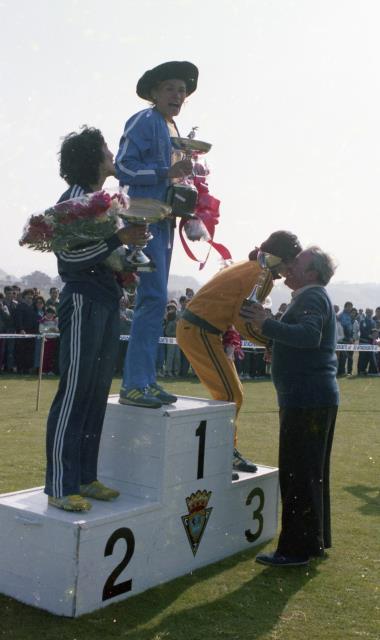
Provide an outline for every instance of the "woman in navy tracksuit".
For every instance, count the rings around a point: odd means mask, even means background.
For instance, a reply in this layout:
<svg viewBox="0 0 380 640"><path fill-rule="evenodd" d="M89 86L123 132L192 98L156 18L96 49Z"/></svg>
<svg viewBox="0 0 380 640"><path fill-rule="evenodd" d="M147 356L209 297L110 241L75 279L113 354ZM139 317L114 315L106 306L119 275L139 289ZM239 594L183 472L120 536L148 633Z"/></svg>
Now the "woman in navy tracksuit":
<svg viewBox="0 0 380 640"><path fill-rule="evenodd" d="M118 492L102 485L97 479L97 460L103 421L119 343L119 301L122 294L111 269L103 262L117 247L143 239L146 234L146 228L132 225L126 229L122 229L107 239L90 243L74 250L57 253L59 274L65 284L60 297L59 323L60 337L60 384L49 413L47 425L47 466L45 491L49 497L49 504L68 511L86 511L92 507L87 497L104 500L110 500L118 496ZM101 189L106 177L114 174L113 158L99 130L84 128L80 134L70 134L64 140L61 150L61 174L71 187L61 196L59 202Z"/></svg>
<svg viewBox="0 0 380 640"><path fill-rule="evenodd" d="M193 171L190 160L174 160L170 137L179 135L173 119L179 112L186 97L196 90L198 74L197 68L189 62L167 62L146 72L137 84L137 94L142 98L151 102L154 106L139 112L127 120L116 159L116 173L121 185L129 185L129 195L133 198L153 198L165 202L171 179L184 177ZM156 382L156 364L158 344L167 301L167 288L173 241L173 224L169 219L149 226L153 237L144 251L156 265L156 271L141 274L137 293L135 310L120 396L120 403L153 408L176 401L176 397L164 391Z"/></svg>

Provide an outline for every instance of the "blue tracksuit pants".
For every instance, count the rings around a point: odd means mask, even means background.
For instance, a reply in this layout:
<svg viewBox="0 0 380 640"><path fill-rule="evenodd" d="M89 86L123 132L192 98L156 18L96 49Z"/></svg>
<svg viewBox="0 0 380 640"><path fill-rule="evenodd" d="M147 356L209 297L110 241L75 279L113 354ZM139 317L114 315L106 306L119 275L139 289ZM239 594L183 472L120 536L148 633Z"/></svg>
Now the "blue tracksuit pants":
<svg viewBox="0 0 380 640"><path fill-rule="evenodd" d="M88 484L97 478L97 460L102 427L119 344L119 316L118 309L111 310L79 293L73 293L60 304L59 316L60 340L60 372L61 376L58 390L49 413L47 425L47 464L45 492L49 495L57 497L79 493L80 484Z"/></svg>
<svg viewBox="0 0 380 640"><path fill-rule="evenodd" d="M124 369L123 380L123 388L128 390L132 388L143 388L156 381L156 365L158 346L158 340L163 331L163 322L167 301L167 286L172 252L173 234L172 224L166 220L159 223L150 225L150 229L154 237L143 252L152 259L156 266L156 272L140 273L140 283L137 290L135 310L132 324L131 333Z"/></svg>

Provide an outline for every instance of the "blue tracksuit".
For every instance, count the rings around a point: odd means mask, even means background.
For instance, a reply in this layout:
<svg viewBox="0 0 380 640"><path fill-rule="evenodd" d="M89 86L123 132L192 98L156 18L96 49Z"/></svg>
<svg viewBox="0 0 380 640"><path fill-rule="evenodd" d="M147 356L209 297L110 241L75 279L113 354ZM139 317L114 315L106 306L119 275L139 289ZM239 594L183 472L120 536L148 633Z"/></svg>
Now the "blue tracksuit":
<svg viewBox="0 0 380 640"><path fill-rule="evenodd" d="M60 339L60 384L49 413L47 425L47 464L45 492L50 496L60 497L79 493L80 484L88 484L97 478L97 458L104 416L119 343L119 300L122 293L115 280L111 270L102 263L121 244L117 236L113 235L109 240L97 241L74 251L63 251L57 254L59 273L65 284L60 297L59 319ZM84 190L76 185L64 193L60 201L84 194Z"/></svg>
<svg viewBox="0 0 380 640"><path fill-rule="evenodd" d="M166 220L149 226L154 237L144 251L156 265L156 272L142 273L137 293L135 310L123 378L123 387L128 390L132 388L143 388L156 381L156 362L159 338L162 332L162 326L167 300L167 287L173 243L173 229L170 221ZM165 201L169 183L168 172L171 165L171 155L172 149L167 124L163 116L153 107L137 113L127 121L116 158L116 172L121 185L129 185L129 196L139 198L152 198Z"/></svg>

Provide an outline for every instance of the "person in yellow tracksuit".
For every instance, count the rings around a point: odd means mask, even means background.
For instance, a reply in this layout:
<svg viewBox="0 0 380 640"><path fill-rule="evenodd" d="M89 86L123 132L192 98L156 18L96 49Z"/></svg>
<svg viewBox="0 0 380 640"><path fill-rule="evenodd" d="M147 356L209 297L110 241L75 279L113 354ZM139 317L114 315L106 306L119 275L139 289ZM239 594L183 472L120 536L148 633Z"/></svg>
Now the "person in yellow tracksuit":
<svg viewBox="0 0 380 640"><path fill-rule="evenodd" d="M238 376L234 363L226 354L223 347L222 336L232 325L243 338L259 345L267 345L267 340L256 331L250 323L241 318L239 314L242 303L249 295L260 279L260 301L264 300L273 287L273 280L280 277L286 271L288 266L302 249L297 236L287 231L276 231L257 249L251 252L248 260L229 266L218 273L196 293L189 303L177 325L177 343L191 364L200 381L207 387L213 399L235 402L237 417L243 401L243 388ZM237 436L235 423L235 444L233 460L233 471L256 472L256 465L242 456L237 449ZM276 256L282 260L276 267L263 271L257 260L258 251Z"/></svg>

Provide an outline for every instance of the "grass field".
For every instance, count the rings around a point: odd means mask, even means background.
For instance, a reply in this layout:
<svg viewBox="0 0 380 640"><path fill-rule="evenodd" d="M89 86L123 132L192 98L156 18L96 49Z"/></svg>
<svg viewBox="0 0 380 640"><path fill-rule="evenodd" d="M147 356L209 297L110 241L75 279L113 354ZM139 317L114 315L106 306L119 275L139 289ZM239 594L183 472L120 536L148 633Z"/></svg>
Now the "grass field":
<svg viewBox="0 0 380 640"><path fill-rule="evenodd" d="M380 379L353 379L341 380L341 402L333 450L332 471L333 547L325 560L315 560L308 568L278 569L267 568L253 562L258 548L241 553L167 584L75 620L60 618L19 603L5 596L0 596L0 639L106 640L110 638L127 638L131 640L198 640L202 639L255 640L344 640L351 639L378 640L380 636L380 471ZM39 413L35 411L36 379L0 376L1 413L0 418L1 462L0 473L0 492L14 491L44 484L44 437L46 416L58 382L54 378L43 381ZM244 382L245 399L240 422L240 451L262 464L276 465L278 428L276 401L271 382ZM196 382L171 382L165 386L170 390L184 395L207 396L202 387ZM112 391L118 392L120 382L115 379ZM276 544L273 540L262 548L271 549Z"/></svg>

